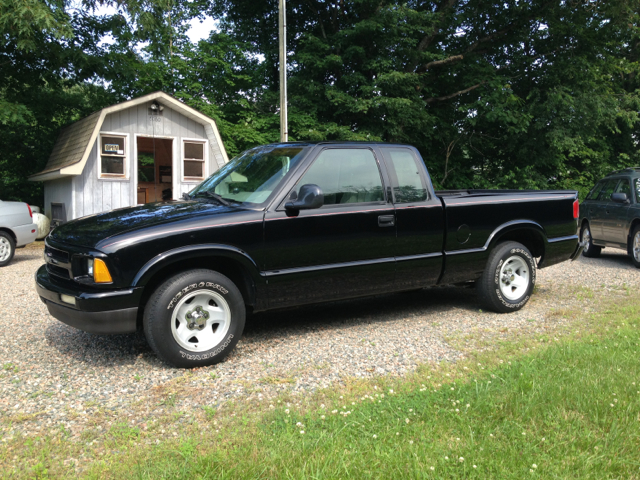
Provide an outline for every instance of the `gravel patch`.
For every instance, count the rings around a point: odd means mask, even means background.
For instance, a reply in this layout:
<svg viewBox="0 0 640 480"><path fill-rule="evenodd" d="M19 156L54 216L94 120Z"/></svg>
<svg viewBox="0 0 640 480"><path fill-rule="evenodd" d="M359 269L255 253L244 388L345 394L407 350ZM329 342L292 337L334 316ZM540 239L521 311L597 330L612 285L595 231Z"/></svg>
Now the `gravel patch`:
<svg viewBox="0 0 640 480"><path fill-rule="evenodd" d="M151 418L178 410L183 414L179 422L201 413L204 405L216 407L231 399L244 398L265 402L282 392L299 393L329 386L346 380L381 375L402 375L427 362L454 361L464 356L447 339L472 334L489 339L504 336L515 330L548 331L565 322L559 312L574 308L589 310L591 301L580 293L588 289L605 292L639 287L640 274L622 250L606 249L598 260L583 258L538 271L537 293L523 310L510 314L496 314L480 310L475 290L461 287L440 287L405 293L257 315L248 322L242 339L235 350L222 364L188 372L171 368L159 361L141 334L106 336L88 334L67 326L51 317L35 292L33 276L42 261L42 242L19 250L11 264L0 270L0 401L0 440L7 441L16 434L37 435L64 430L72 437L78 437L90 426L100 429L115 422L126 421L145 428Z"/></svg>

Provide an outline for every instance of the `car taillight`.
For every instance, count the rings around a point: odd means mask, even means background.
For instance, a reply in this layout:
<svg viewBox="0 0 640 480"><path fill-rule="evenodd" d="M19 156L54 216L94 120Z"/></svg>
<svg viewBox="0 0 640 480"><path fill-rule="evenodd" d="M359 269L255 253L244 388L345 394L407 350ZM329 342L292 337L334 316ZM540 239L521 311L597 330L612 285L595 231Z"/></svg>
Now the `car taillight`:
<svg viewBox="0 0 640 480"><path fill-rule="evenodd" d="M29 204L27 204L27 205L29 212L31 218L33 218L33 215L32 210Z"/></svg>
<svg viewBox="0 0 640 480"><path fill-rule="evenodd" d="M577 219L579 216L579 201L580 200L576 199L573 204L573 215L574 219Z"/></svg>

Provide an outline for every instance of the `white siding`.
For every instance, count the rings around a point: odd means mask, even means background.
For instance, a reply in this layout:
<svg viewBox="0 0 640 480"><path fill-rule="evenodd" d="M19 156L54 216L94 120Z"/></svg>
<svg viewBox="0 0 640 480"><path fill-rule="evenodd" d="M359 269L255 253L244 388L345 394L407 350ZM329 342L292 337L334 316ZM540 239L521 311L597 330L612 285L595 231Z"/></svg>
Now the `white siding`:
<svg viewBox="0 0 640 480"><path fill-rule="evenodd" d="M131 205L129 190L130 183L129 179L123 180L105 180L99 179L98 142L97 140L94 145L82 175L73 178L73 188L75 192L75 218L81 217ZM131 160L127 158L127 167L130 167Z"/></svg>
<svg viewBox="0 0 640 480"><path fill-rule="evenodd" d="M73 215L72 192L72 177L68 177L55 180L48 181L44 183L44 209L45 215L51 219L51 203L61 203L65 205L65 212L68 220L75 218Z"/></svg>
<svg viewBox="0 0 640 480"><path fill-rule="evenodd" d="M130 181L120 187L121 194L127 188L127 205L131 205L137 200L137 187L134 181L136 176L133 170L135 158L135 135L167 137L173 138L173 169L172 174L174 182L173 197L178 200L183 193L191 190L197 183L182 183L182 138L192 139L197 138L209 140L209 158L207 170L210 174L219 169L224 163L224 158L216 137L210 125L202 125L171 108L165 106L159 121L149 121L149 103L114 113L106 116L101 131L106 132L116 132L129 134L130 149L130 158L128 158L129 177ZM97 153L92 152L89 161L97 162ZM111 189L112 199L115 189Z"/></svg>

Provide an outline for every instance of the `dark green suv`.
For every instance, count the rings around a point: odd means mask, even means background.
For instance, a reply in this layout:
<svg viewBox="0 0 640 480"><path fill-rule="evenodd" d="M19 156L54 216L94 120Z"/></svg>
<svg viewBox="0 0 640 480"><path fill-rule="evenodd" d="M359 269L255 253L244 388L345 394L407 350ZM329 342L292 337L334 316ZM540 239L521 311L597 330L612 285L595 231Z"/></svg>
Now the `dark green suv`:
<svg viewBox="0 0 640 480"><path fill-rule="evenodd" d="M640 268L640 167L633 167L611 173L597 183L580 206L581 239L585 245L583 252L584 257L598 257L603 247L613 247L626 249L636 267Z"/></svg>

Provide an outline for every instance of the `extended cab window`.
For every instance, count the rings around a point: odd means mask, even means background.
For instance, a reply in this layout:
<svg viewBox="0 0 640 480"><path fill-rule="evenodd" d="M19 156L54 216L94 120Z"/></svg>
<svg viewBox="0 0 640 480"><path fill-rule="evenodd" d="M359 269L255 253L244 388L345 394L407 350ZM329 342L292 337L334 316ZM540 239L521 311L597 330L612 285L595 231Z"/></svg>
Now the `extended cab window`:
<svg viewBox="0 0 640 480"><path fill-rule="evenodd" d="M395 203L406 203L423 201L428 198L428 194L425 182L421 174L417 160L410 150L405 148L382 148L383 152L387 160L387 164L390 164L395 175L396 184L393 188Z"/></svg>
<svg viewBox="0 0 640 480"><path fill-rule="evenodd" d="M307 184L314 184L319 186L324 193L324 205L374 202L379 202L384 200L382 183L377 163L372 151L368 149L336 149L325 149L318 157L296 185L297 194L301 186Z"/></svg>
<svg viewBox="0 0 640 480"><path fill-rule="evenodd" d="M640 178L636 178L634 181L634 182L636 201L640 203Z"/></svg>
<svg viewBox="0 0 640 480"><path fill-rule="evenodd" d="M597 199L600 201L611 201L611 195L614 191L618 182L616 178L611 180L607 180L604 185Z"/></svg>

